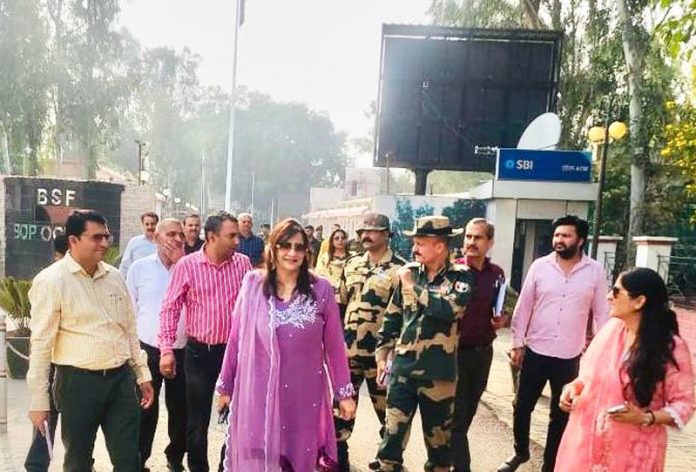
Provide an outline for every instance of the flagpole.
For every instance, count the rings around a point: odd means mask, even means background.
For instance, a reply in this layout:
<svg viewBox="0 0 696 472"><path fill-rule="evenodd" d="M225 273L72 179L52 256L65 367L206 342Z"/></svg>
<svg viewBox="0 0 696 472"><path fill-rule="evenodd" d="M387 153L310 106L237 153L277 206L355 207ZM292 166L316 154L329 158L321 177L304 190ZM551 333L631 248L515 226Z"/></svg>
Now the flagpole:
<svg viewBox="0 0 696 472"><path fill-rule="evenodd" d="M235 5L234 39L233 56L232 83L230 101L230 112L228 138L227 167L226 176L225 211L231 211L232 197L232 178L233 164L234 142L235 113L236 91L237 56L238 48L238 39L240 22L241 4L244 0L236 0Z"/></svg>

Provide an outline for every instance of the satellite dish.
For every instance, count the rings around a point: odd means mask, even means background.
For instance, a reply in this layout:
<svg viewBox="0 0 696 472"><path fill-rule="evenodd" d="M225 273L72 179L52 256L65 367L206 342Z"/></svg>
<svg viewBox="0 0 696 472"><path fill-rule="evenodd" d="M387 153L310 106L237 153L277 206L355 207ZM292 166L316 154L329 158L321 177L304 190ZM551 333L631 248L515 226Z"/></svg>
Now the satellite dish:
<svg viewBox="0 0 696 472"><path fill-rule="evenodd" d="M551 149L556 149L561 136L561 121L557 114L549 112L540 115L529 124L523 133L517 145L518 149L538 150Z"/></svg>

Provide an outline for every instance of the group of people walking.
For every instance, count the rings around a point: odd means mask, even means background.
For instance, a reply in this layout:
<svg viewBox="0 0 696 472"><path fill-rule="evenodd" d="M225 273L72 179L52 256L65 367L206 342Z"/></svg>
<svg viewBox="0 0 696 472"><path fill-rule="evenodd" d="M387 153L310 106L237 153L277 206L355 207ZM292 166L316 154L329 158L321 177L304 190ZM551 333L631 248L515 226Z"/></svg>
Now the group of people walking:
<svg viewBox="0 0 696 472"><path fill-rule="evenodd" d="M357 231L357 241L364 252L352 253L347 232L336 225L323 243L297 221L286 218L262 236L254 235L252 215L218 212L207 217L200 240L201 217L190 215L182 222L147 213L141 217L144 233L128 242L119 271L102 261L111 241L106 219L92 210L75 211L66 223L67 254L37 275L29 295L32 305L32 350L28 379L31 396L30 418L36 429L35 444L27 460L27 470L47 470L47 461L35 460L60 413L65 471L89 471L96 432L101 427L115 471L145 471L151 455L161 387L165 389L169 443L164 452L169 470L180 471L208 471L208 429L214 408L227 418L228 430L217 469L233 471L350 471L349 441L353 431L360 390L365 383L380 426L371 471L400 471L415 411L420 410L427 453L426 471L471 471L467 434L489 376L496 330L508 324L508 315L497 303L507 285L503 271L487 257L494 243L494 226L480 217L457 230L445 216L421 217L406 235L413 239L412 262L406 262L389 249L391 231L388 217L369 213ZM554 221L553 252L531 265L512 317L511 363L520 370L514 410L514 454L497 469L512 472L529 459L529 418L547 381L552 385L551 414L544 456L543 471L662 470L666 445L665 426L684 427L694 410L693 371L661 278L648 268L623 273L607 296L607 278L602 266L582 253L588 230L586 222L572 215ZM463 234L463 259L450 258L453 240ZM588 333L598 333L585 352Z"/></svg>

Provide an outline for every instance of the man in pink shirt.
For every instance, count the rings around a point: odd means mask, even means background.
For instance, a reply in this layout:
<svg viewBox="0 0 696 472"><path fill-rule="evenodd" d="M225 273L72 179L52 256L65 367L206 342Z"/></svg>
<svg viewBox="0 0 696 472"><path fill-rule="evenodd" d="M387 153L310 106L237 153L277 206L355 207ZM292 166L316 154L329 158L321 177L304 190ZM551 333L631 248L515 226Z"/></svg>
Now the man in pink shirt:
<svg viewBox="0 0 696 472"><path fill-rule="evenodd" d="M173 267L170 280L160 313L159 347L161 355L159 367L164 378L173 378L177 373L177 369L184 369L186 382L188 468L190 472L209 472L207 434L215 385L219 374L231 326L233 309L244 275L252 269L249 258L235 251L238 241L238 223L236 218L227 212L218 212L208 217L204 227L206 241L201 249L180 259ZM184 366L177 365L172 348L176 338L178 322L183 309L185 309L185 335L187 339Z"/></svg>
<svg viewBox="0 0 696 472"><path fill-rule="evenodd" d="M498 467L498 472L512 472L529 459L529 435L531 415L547 381L551 387L550 416L542 472L554 471L556 453L569 416L558 407L562 388L577 376L580 355L586 344L587 327L590 313L593 317L593 333L609 319L606 295L608 288L606 272L602 265L584 254L583 249L587 240L589 225L585 220L570 215L554 220L553 225L553 252L532 262L526 277L512 319L513 346L511 353L511 363L520 369L519 384L515 401L513 429L515 454Z"/></svg>

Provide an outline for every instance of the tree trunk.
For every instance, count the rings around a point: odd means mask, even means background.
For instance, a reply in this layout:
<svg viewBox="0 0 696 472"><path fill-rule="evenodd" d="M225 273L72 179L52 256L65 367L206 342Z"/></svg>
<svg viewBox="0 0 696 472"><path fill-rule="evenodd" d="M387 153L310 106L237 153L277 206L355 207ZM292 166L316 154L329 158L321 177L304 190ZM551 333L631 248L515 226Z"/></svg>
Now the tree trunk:
<svg viewBox="0 0 696 472"><path fill-rule="evenodd" d="M6 175L12 175L13 171L10 157L9 152L9 143L8 134L4 124L1 120L0 122L0 137L2 138L0 141L0 148L2 156L2 162L5 168Z"/></svg>
<svg viewBox="0 0 696 472"><path fill-rule="evenodd" d="M641 100L643 81L644 51L639 32L641 17L639 11L636 15L631 11L627 0L618 0L617 4L622 34L622 43L627 69L627 79L629 87L629 114L630 118L629 131L630 147L632 160L631 167L630 209L627 245L627 263L632 266L635 260L633 237L643 235L643 222L645 191L645 177L646 151L643 145L644 138L642 134L643 117Z"/></svg>

